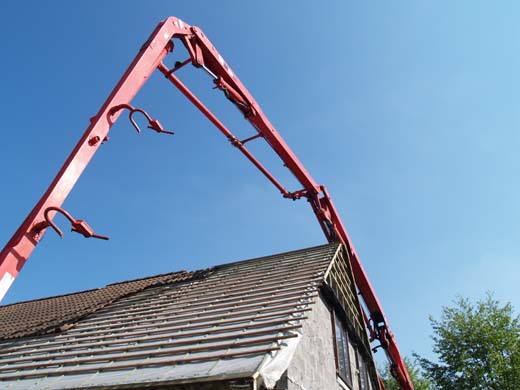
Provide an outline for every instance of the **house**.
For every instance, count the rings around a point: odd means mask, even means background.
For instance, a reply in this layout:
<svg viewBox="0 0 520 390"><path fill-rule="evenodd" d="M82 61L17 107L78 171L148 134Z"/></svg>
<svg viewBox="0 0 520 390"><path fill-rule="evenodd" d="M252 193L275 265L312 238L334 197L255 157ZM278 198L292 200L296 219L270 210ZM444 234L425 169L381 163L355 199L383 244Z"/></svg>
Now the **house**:
<svg viewBox="0 0 520 390"><path fill-rule="evenodd" d="M341 244L334 243L250 260L231 263L193 272L183 271L109 285L99 289L8 305L0 307L0 389L134 389L173 390L241 390L280 389L293 390L380 389L348 258Z"/></svg>

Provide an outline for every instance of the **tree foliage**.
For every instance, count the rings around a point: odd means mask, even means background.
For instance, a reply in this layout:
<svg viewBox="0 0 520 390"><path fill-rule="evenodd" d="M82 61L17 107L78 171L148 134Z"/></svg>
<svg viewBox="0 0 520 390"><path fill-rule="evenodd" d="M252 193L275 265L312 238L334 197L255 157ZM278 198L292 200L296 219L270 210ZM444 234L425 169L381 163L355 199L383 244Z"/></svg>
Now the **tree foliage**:
<svg viewBox="0 0 520 390"><path fill-rule="evenodd" d="M455 302L455 307L443 307L440 320L430 319L433 330L433 351L437 356L437 363L424 358L419 358L420 365L438 390L516 390L520 388L520 318L514 316L514 310L510 303L502 305L489 294L483 299L474 304L464 298L459 297Z"/></svg>
<svg viewBox="0 0 520 390"><path fill-rule="evenodd" d="M434 389L430 381L424 377L421 373L420 369L415 361L405 358L404 361L413 384L415 390L432 390ZM392 377L388 364L382 371L381 376L385 384L386 390L401 390L396 380Z"/></svg>

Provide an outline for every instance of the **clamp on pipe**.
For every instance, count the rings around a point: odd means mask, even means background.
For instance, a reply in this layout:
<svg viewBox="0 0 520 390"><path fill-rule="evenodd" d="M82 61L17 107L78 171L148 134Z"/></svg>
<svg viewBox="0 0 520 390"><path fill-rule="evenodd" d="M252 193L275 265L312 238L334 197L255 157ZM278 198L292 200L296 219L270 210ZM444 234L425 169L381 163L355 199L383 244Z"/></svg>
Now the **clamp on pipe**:
<svg viewBox="0 0 520 390"><path fill-rule="evenodd" d="M109 237L97 234L95 234L93 229L83 220L77 220L72 217L68 212L63 209L55 206L51 206L44 210L44 220L37 224L33 226L32 233L37 237L41 231L46 228L50 227L61 237L63 237L63 233L57 226L50 218L49 214L52 210L60 213L66 217L70 221L71 225L71 231L78 233L82 235L87 238L95 238L105 240L109 240Z"/></svg>
<svg viewBox="0 0 520 390"><path fill-rule="evenodd" d="M142 132L140 128L133 117L136 112L138 112L145 116L149 124L147 127L148 128L157 132L158 133L163 133L173 135L174 133L173 131L169 131L164 129L160 122L156 119L151 118L151 117L147 112L140 108L136 108L129 104L123 104L112 107L109 112L109 117L121 110L128 109L129 111L129 119L134 128L136 129L137 133Z"/></svg>

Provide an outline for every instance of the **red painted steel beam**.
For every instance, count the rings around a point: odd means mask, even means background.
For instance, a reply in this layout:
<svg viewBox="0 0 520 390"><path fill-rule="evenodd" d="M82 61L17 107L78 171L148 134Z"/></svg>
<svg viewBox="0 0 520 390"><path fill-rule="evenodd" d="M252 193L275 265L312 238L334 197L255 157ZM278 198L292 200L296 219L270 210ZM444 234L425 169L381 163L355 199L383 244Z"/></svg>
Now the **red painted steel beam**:
<svg viewBox="0 0 520 390"><path fill-rule="evenodd" d="M233 146L237 147L266 177L284 196L287 196L289 193L281 183L253 156L240 140L237 139L233 134L199 99L162 63L157 67L165 76L170 81L209 119L221 132L222 134L226 136Z"/></svg>

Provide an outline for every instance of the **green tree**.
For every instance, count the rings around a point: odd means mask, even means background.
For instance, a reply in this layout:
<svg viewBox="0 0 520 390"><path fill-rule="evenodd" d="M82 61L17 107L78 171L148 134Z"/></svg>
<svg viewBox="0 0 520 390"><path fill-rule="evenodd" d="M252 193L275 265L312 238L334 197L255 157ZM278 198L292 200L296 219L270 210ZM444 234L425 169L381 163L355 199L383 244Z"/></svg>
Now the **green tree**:
<svg viewBox="0 0 520 390"><path fill-rule="evenodd" d="M437 362L431 361L425 358L419 358L420 365L438 390L518 390L520 386L520 318L514 315L514 310L510 302L502 306L489 292L485 298L473 304L467 299L460 297L456 299L454 307L443 307L440 320L430 319L433 330L433 351L437 356Z"/></svg>
<svg viewBox="0 0 520 390"><path fill-rule="evenodd" d="M406 358L404 360L415 390L432 390L434 389L430 381L422 375L420 368L416 362L410 359ZM381 376L385 385L386 390L401 390L396 380L392 376L388 365L387 364L381 372Z"/></svg>

